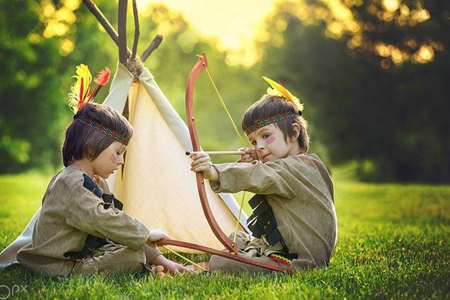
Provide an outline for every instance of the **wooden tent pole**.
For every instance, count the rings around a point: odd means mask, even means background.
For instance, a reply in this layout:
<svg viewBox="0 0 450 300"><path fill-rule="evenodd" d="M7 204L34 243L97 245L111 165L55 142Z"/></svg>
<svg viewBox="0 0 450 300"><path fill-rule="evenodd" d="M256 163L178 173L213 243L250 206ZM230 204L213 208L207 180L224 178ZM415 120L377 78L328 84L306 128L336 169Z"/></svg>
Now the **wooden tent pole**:
<svg viewBox="0 0 450 300"><path fill-rule="evenodd" d="M163 36L158 34L155 37L149 45L143 52L140 57L142 62L145 62L147 58L151 55L154 50L158 48L163 39Z"/></svg>
<svg viewBox="0 0 450 300"><path fill-rule="evenodd" d="M83 0L83 2L90 11L96 18L103 27L105 30L116 44L118 47L119 45L119 40L118 35L114 28L113 27L99 9L91 0ZM131 52L128 48L127 51L128 55L131 55Z"/></svg>
<svg viewBox="0 0 450 300"><path fill-rule="evenodd" d="M99 9L91 0L83 0L83 2L90 11L96 18L105 30L116 44L118 47L119 41L118 34L113 27ZM157 35L152 41L149 46L145 49L140 58L141 58L142 62L145 62L152 52L159 46L163 39L163 35ZM127 47L127 55L131 57L132 53Z"/></svg>
<svg viewBox="0 0 450 300"><path fill-rule="evenodd" d="M132 0L132 2L134 21L135 29L134 38L132 50L131 60L134 60L136 57L138 42L140 34L140 29L139 22L138 11L137 7L136 0Z"/></svg>
<svg viewBox="0 0 450 300"><path fill-rule="evenodd" d="M118 17L118 30L119 34L118 37L119 55L119 59L120 63L125 64L127 61L128 56L127 53L127 47L126 26L127 7L128 1L126 0L119 0Z"/></svg>

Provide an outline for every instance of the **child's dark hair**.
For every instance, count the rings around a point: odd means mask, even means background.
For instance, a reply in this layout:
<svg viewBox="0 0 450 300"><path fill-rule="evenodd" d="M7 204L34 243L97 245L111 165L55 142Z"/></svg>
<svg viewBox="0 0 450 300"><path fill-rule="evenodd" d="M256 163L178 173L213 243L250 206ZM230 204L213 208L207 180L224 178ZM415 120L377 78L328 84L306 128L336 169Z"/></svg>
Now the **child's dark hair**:
<svg viewBox="0 0 450 300"><path fill-rule="evenodd" d="M302 153L307 153L309 146L309 137L307 131L307 122L299 113L295 105L290 101L278 96L268 94L264 94L260 99L247 109L243 117L242 124L242 129L246 131L259 121L277 116L289 114L293 114L295 116L273 123L283 132L286 142L288 138L296 136L292 125L295 123L299 124L300 130L298 141Z"/></svg>
<svg viewBox="0 0 450 300"><path fill-rule="evenodd" d="M92 121L99 125L107 128L118 134L127 140L132 136L133 130L128 120L109 106L92 103L88 103L76 113L73 120L66 130L65 135L65 140L62 149L63 163L66 167L71 164L74 160L79 160L83 158L87 158L91 161L95 159L102 151L110 146L115 140L113 137L94 129L79 120L87 120Z"/></svg>

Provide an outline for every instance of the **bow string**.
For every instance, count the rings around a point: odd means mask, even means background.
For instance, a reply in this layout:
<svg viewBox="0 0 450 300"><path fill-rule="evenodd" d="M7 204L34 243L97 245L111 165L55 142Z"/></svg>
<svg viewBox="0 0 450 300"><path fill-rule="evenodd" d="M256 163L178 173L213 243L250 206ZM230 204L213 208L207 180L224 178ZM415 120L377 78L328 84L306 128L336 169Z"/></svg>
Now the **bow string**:
<svg viewBox="0 0 450 300"><path fill-rule="evenodd" d="M203 53L198 61L189 74L186 89L185 99L187 123L193 148L193 151L201 151L201 149L195 123L194 108L194 103L193 105L195 85L199 76L202 71L206 70L208 66L208 62L205 54ZM226 249L233 253L237 253L237 249L235 243L229 239L229 238L222 230L215 219L210 207L207 196L205 186L205 181L202 172L198 172L196 175L197 187L203 211L210 226L213 232L220 242L224 245Z"/></svg>
<svg viewBox="0 0 450 300"><path fill-rule="evenodd" d="M229 119L237 135L241 142L242 147L244 148L246 147L245 142L234 121L216 85L212 77L209 72L207 67L206 66L205 71L218 97L219 98L223 108ZM246 193L247 192L243 191L240 204L240 207L237 219L235 228L234 233L233 243L236 243L237 233L239 229L244 203ZM200 58L203 56L199 56Z"/></svg>
<svg viewBox="0 0 450 300"><path fill-rule="evenodd" d="M227 235L222 231L214 217L209 204L206 192L204 176L200 171L196 175L197 186L201 203L204 213L212 231L218 239L225 247L229 252L224 251L197 244L165 238L155 242L146 242L150 245L155 244L159 246L164 246L169 245L188 248L217 255L248 264L257 266L275 271L284 272L291 272L286 267L251 259L237 254L237 249L235 241L231 241ZM186 93L185 98L187 123L192 143L193 151L201 151L200 144L195 124L193 98L196 82L198 77L202 71L206 71L213 82L211 77L207 71L208 63L205 53L203 53L198 61L189 74L186 89ZM224 108L226 107L214 83L213 84L223 104ZM239 224L240 216L242 209L242 205L239 214L237 228ZM189 262L202 269L201 267L190 261ZM170 251L175 252L169 248L164 247ZM239 134L236 126L234 125L236 131ZM182 255L176 254L185 259ZM232 120L231 115L229 116Z"/></svg>

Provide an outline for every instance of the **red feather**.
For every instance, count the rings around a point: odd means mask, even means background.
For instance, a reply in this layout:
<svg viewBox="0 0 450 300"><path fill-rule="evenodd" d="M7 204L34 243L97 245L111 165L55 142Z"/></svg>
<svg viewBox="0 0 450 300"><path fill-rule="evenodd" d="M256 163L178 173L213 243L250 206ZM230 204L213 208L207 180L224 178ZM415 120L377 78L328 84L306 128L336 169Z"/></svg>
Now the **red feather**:
<svg viewBox="0 0 450 300"><path fill-rule="evenodd" d="M80 91L79 97L78 108L80 108L83 102L84 98L83 92L84 88L84 82L83 78L81 78Z"/></svg>
<svg viewBox="0 0 450 300"><path fill-rule="evenodd" d="M102 86L108 83L108 82L110 78L111 72L109 68L107 67L106 66L103 70L99 71L98 75L97 76L94 80L94 81L97 85Z"/></svg>

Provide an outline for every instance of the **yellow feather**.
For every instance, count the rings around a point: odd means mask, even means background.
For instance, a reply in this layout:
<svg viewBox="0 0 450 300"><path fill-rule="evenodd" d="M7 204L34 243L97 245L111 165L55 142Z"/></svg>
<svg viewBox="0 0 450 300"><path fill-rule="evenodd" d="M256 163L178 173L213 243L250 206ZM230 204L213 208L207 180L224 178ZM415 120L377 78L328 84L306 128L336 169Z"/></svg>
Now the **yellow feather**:
<svg viewBox="0 0 450 300"><path fill-rule="evenodd" d="M304 109L304 105L300 102L298 98L293 95L283 86L267 77L263 76L263 79L270 84L272 88L268 87L267 92L268 94L277 96L282 97L290 101L297 107L298 111L303 111Z"/></svg>
<svg viewBox="0 0 450 300"><path fill-rule="evenodd" d="M91 83L92 81L92 76L87 65L81 64L76 67L76 75L73 76L76 80L74 84L71 87L69 94L69 107L76 113L78 109L91 100L89 96L88 98Z"/></svg>

